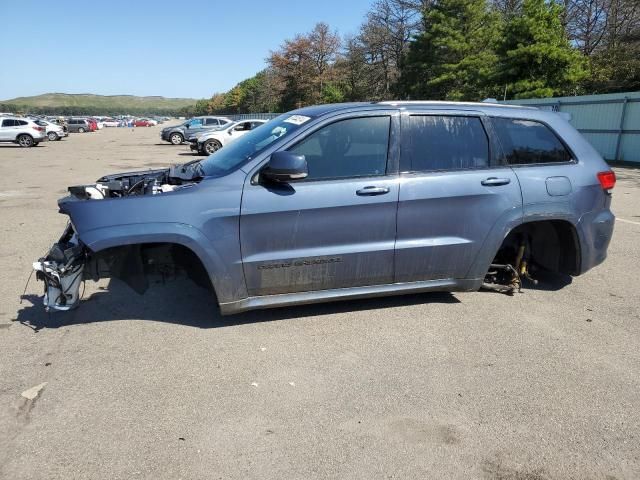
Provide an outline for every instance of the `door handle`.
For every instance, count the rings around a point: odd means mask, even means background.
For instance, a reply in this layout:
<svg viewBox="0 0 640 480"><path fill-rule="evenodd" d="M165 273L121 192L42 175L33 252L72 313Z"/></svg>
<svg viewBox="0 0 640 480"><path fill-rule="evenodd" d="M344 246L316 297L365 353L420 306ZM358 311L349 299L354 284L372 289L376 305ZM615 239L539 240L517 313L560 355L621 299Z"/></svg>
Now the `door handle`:
<svg viewBox="0 0 640 480"><path fill-rule="evenodd" d="M501 186L509 184L511 180L508 178L504 178L490 177L480 182L484 186Z"/></svg>
<svg viewBox="0 0 640 480"><path fill-rule="evenodd" d="M356 191L356 194L360 196L370 196L381 195L389 193L390 189L387 187L368 186Z"/></svg>

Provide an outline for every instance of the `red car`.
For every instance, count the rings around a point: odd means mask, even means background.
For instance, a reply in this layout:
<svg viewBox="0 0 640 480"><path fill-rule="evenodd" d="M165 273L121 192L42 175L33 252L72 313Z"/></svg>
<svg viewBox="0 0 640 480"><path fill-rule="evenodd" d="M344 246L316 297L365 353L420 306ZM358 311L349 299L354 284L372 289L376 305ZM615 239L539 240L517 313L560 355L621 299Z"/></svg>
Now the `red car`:
<svg viewBox="0 0 640 480"><path fill-rule="evenodd" d="M139 119L134 122L134 126L137 127L148 127L152 126L152 124L149 120L145 119Z"/></svg>
<svg viewBox="0 0 640 480"><path fill-rule="evenodd" d="M87 118L86 121L88 122L89 126L89 131L93 132L97 130L98 130L98 128L96 120L89 118Z"/></svg>

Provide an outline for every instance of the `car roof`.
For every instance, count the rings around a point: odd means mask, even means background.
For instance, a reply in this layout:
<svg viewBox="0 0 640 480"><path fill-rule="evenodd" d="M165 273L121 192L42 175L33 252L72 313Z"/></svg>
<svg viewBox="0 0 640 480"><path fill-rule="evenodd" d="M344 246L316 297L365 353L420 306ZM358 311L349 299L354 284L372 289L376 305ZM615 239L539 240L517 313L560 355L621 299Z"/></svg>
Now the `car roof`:
<svg viewBox="0 0 640 480"><path fill-rule="evenodd" d="M506 111L513 112L515 111L528 112L539 110L534 107L527 107L484 102L462 102L440 101L380 101L378 102L357 102L319 105L305 107L295 110L289 113L313 117L317 117L332 113L362 110L397 108L403 109L412 108L424 108L448 110L454 109L459 110L470 110L484 112L488 113L498 111Z"/></svg>
<svg viewBox="0 0 640 480"><path fill-rule="evenodd" d="M13 116L2 116L1 118L0 116L0 120L10 119L15 120L29 121L34 122L35 120L31 118L27 117Z"/></svg>

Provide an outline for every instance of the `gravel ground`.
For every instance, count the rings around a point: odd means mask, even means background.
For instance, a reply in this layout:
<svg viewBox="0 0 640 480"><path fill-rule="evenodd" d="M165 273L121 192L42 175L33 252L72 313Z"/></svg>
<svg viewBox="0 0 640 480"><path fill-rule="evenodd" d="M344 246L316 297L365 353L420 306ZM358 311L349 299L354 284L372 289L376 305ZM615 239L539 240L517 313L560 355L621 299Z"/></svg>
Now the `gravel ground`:
<svg viewBox="0 0 640 480"><path fill-rule="evenodd" d="M0 479L229 479L398 478L540 480L553 479L640 479L640 292L636 275L640 268L640 170L619 169L613 207L618 219L607 262L559 290L538 288L511 297L489 293L433 294L288 308L221 318L207 293L187 282L156 285L142 298L116 282L88 283L82 308L66 314L46 314L39 303L42 284L32 281L19 303L32 264L57 239L66 222L54 203L70 185L92 181L106 173L163 166L192 159L187 148L159 142L159 127L103 130L27 149L0 144L0 207L2 238L0 248L0 332Z"/></svg>

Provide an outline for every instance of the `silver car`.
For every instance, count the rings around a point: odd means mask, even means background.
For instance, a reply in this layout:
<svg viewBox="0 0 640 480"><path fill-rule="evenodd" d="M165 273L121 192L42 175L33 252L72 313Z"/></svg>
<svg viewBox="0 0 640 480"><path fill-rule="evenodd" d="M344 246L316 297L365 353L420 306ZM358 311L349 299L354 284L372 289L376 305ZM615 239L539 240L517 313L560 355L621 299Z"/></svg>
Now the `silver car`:
<svg viewBox="0 0 640 480"><path fill-rule="evenodd" d="M0 142L7 142L16 143L23 147L30 147L38 145L38 143L47 139L46 132L46 128L37 124L32 120L26 118L12 117L3 117L0 124Z"/></svg>

